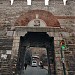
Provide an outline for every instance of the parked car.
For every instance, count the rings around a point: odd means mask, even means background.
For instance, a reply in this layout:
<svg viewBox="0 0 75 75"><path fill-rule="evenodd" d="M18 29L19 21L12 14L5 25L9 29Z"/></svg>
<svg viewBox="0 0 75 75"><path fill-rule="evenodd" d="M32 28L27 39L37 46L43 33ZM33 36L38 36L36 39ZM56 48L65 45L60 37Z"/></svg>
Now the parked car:
<svg viewBox="0 0 75 75"><path fill-rule="evenodd" d="M37 61L35 60L36 61L32 61L32 67L37 67Z"/></svg>

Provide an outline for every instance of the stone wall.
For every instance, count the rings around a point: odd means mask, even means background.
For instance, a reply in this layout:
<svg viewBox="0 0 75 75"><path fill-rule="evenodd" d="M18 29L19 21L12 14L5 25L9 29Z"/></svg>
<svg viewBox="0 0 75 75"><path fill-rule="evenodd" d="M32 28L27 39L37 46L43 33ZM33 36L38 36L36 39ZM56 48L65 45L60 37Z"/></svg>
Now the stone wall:
<svg viewBox="0 0 75 75"><path fill-rule="evenodd" d="M13 33L14 35L13 29L14 31L14 25L17 19L23 14L29 10L33 10L37 9L44 10L51 12L58 20L62 28L70 29L71 31L72 32L68 31L66 33L64 32L58 33L52 32L54 33L49 33L50 36L54 36L55 49L56 57L56 62L60 62L58 64L56 63L57 68L58 66L57 71L58 71L57 73L58 75L62 75L62 68L61 59L60 50L59 43L61 39L62 41L62 38L71 36L75 31L75 2L74 0L70 1L72 0L68 0L67 4L68 5L64 6L62 0L53 0L52 2L52 0L49 2L49 6L45 6L44 3L44 1L39 1L35 2L37 1L32 1L32 5L31 6L27 6L26 2L23 0L19 1L21 0L15 0L13 5L11 7L10 2L11 1L6 0L5 2L5 0L1 0L0 3L0 27L4 29L0 29L0 35L2 36L4 36L2 35L7 36L5 35L14 37L12 50L13 50L12 53L12 55L15 51L16 49L18 53L18 48L20 36L19 35L15 36L17 35L14 36ZM73 56L74 58L74 52L72 52ZM19 33L20 35L24 33L21 33L23 32ZM75 75L73 74L75 73L71 74L69 75ZM13 55L12 56L13 58ZM61 67L58 67L59 66Z"/></svg>
<svg viewBox="0 0 75 75"><path fill-rule="evenodd" d="M32 1L32 5L31 6L27 6L26 2L24 1L17 1L19 0L13 2L15 3L11 6L10 3L10 1L0 1L0 25L9 25L13 26L15 22L18 18L20 15L29 10L33 10L37 9L50 11L53 15L58 16L75 16L75 2L73 1L68 1L66 6L64 6L62 1L57 1L53 0L55 1L50 1L49 4L49 6L45 6L44 3L44 1L39 1L35 2L37 1ZM62 27L63 25L63 28L65 24L66 26L69 25L70 25L70 26L75 24L75 19L74 21L75 17L74 19L67 18L69 19L58 19Z"/></svg>

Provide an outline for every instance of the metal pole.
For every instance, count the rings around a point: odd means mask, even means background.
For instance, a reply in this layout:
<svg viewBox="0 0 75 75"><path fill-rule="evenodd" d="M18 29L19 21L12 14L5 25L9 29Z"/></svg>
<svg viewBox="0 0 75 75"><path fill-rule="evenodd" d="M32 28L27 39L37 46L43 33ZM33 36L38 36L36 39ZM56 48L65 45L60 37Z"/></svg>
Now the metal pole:
<svg viewBox="0 0 75 75"><path fill-rule="evenodd" d="M61 47L61 56L63 69L63 75L66 75L66 71L64 59L64 49L63 51Z"/></svg>

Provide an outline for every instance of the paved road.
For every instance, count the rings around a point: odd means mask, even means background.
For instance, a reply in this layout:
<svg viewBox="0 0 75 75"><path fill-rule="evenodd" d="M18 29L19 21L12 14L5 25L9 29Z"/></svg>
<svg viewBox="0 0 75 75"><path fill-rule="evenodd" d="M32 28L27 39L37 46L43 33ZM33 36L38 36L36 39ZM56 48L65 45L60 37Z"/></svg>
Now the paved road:
<svg viewBox="0 0 75 75"><path fill-rule="evenodd" d="M48 71L44 69L42 69L39 67L32 67L28 66L26 70L22 70L21 75L48 75Z"/></svg>

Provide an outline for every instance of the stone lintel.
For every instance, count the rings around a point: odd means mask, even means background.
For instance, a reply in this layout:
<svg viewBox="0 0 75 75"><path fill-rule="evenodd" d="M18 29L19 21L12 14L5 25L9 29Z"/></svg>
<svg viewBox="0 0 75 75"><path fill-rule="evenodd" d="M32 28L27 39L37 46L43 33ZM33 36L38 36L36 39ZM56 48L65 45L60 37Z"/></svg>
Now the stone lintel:
<svg viewBox="0 0 75 75"><path fill-rule="evenodd" d="M16 32L67 32L67 30L63 28L57 27L30 27L20 26L16 26L15 28Z"/></svg>

